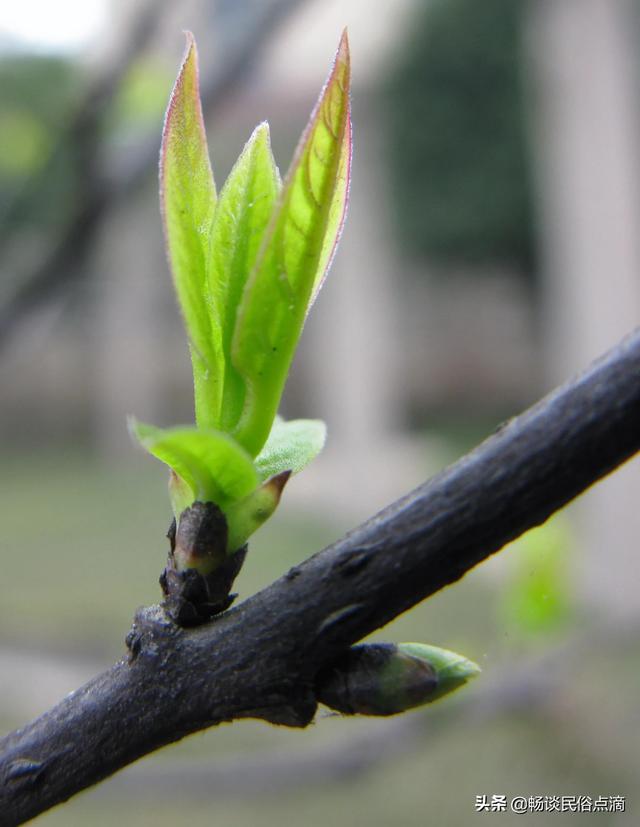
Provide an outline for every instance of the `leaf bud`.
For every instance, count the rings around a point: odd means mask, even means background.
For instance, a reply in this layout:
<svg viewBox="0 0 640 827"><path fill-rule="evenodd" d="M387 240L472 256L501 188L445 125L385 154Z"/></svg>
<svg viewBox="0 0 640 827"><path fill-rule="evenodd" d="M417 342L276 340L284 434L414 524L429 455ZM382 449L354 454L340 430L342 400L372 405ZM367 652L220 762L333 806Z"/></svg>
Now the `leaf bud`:
<svg viewBox="0 0 640 827"><path fill-rule="evenodd" d="M458 688L481 671L477 665L461 655L431 645L416 643L375 643L353 646L329 666L321 671L316 680L316 694L320 702L342 713L381 716L393 715L433 701Z"/></svg>
<svg viewBox="0 0 640 827"><path fill-rule="evenodd" d="M173 543L172 554L176 571L194 569L204 576L214 571L225 559L227 546L227 524L224 514L214 503L196 501L181 513Z"/></svg>

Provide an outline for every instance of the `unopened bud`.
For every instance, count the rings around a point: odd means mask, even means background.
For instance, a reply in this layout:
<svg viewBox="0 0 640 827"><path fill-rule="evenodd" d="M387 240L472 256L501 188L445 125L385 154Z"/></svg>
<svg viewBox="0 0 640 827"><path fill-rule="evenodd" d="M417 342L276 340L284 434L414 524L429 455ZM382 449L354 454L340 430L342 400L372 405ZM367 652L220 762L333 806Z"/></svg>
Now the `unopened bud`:
<svg viewBox="0 0 640 827"><path fill-rule="evenodd" d="M424 644L408 643L403 644L375 643L354 646L337 659L331 666L321 671L316 680L316 694L320 702L345 714L388 716L431 702L461 686L481 671L476 664L455 653Z"/></svg>
<svg viewBox="0 0 640 827"><path fill-rule="evenodd" d="M177 527L172 554L175 567L178 572L194 568L199 574L208 575L213 571L225 560L227 545L227 525L224 514L214 503L195 502L181 513Z"/></svg>
<svg viewBox="0 0 640 827"><path fill-rule="evenodd" d="M438 683L437 691L427 700L431 702L459 688L481 673L481 669L476 663L457 653L431 645L420 643L401 643L397 645L399 651L406 655L429 663L436 672Z"/></svg>

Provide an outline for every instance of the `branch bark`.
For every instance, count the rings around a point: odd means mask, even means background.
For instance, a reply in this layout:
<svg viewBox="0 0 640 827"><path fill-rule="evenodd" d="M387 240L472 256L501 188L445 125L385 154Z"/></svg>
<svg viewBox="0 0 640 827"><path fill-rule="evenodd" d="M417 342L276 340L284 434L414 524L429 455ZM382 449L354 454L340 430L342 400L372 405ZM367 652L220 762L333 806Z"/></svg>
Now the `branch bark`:
<svg viewBox="0 0 640 827"><path fill-rule="evenodd" d="M236 718L255 717L283 725L305 727L317 711L313 680L340 652L423 599L456 580L521 533L538 524L640 449L640 329L577 377L504 426L471 453L340 540L293 569L269 587L205 625L189 631L177 628L157 606L138 612L129 639L130 655L36 720L0 741L0 825L21 823L104 778L143 755L195 731Z"/></svg>

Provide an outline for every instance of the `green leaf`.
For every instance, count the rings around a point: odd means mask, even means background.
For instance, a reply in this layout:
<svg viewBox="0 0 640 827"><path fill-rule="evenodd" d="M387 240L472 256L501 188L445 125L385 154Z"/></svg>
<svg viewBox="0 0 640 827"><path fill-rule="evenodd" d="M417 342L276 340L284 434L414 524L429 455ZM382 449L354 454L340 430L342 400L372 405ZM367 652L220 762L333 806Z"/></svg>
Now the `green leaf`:
<svg viewBox="0 0 640 827"><path fill-rule="evenodd" d="M247 540L274 512L280 500L282 491L290 476L291 471L285 471L268 480L241 501L232 503L225 513L228 529L228 553L231 554L241 548Z"/></svg>
<svg viewBox="0 0 640 827"><path fill-rule="evenodd" d="M265 237L265 241L244 292L238 313L231 354L234 367L247 385L246 398L240 422L233 432L235 437L253 456L257 455L267 439L309 305L318 289L331 258L343 220L348 186L350 143L350 61L346 32L342 38L331 73L300 142Z"/></svg>
<svg viewBox="0 0 640 827"><path fill-rule="evenodd" d="M241 446L226 434L213 430L199 430L194 427L182 426L163 429L139 422L132 418L129 422L130 431L147 451L170 467L189 488L193 496L192 501L214 502L224 511L230 504L245 497L261 483L251 458ZM186 497L184 490L179 492L180 502L184 502Z"/></svg>
<svg viewBox="0 0 640 827"><path fill-rule="evenodd" d="M166 243L176 291L188 334L194 378L196 420L202 427L216 427L219 421L224 367L221 330L210 313L206 274L210 231L216 203L216 191L210 164L199 93L198 64L195 42L191 34L187 32L187 50L168 105L163 132L160 162L160 195Z"/></svg>
<svg viewBox="0 0 640 827"><path fill-rule="evenodd" d="M261 480L265 480L284 471L289 470L294 473L298 473L319 454L323 447L326 439L326 424L320 420L308 420L304 419L287 421L276 418L268 439L261 452L254 462Z"/></svg>
<svg viewBox="0 0 640 827"><path fill-rule="evenodd" d="M346 217L349 197L352 153L352 134L351 119L349 110L339 152L339 158L335 186L329 207L324 241L308 307L307 313L316 299L332 263L340 238Z"/></svg>
<svg viewBox="0 0 640 827"><path fill-rule="evenodd" d="M503 591L499 606L500 612L511 630L511 635L517 646L525 639L531 640L545 635L556 634L572 621L572 582L569 572L569 554L572 544L571 534L561 515L556 515L552 520L527 532L514 542L518 553L513 557L510 579L507 587Z"/></svg>
<svg viewBox="0 0 640 827"><path fill-rule="evenodd" d="M190 507L195 502L195 496L191 487L172 469L170 469L169 483L168 485L169 495L173 513L176 520L177 525L180 520L180 516L186 508Z"/></svg>
<svg viewBox="0 0 640 827"><path fill-rule="evenodd" d="M231 343L236 322L237 310L249 275L255 262L281 186L280 178L271 150L268 123L262 123L254 131L231 172L220 194L210 237L208 276L208 287L212 308L219 320L225 364L225 369L220 424L221 430L230 431L239 421L245 396L245 383L233 366L231 360Z"/></svg>

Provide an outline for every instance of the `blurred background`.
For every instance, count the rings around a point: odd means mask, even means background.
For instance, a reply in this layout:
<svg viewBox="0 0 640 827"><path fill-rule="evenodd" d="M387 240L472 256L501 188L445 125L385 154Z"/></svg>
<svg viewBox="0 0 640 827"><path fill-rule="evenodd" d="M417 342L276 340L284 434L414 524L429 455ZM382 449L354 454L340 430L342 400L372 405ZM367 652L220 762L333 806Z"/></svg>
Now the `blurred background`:
<svg viewBox="0 0 640 827"><path fill-rule="evenodd" d="M353 65L354 166L350 213L334 267L307 325L286 394L283 414L326 418L330 437L324 455L289 487L275 519L258 534L237 586L243 598L447 464L630 331L640 317L640 4L635 0L393 0L261 0L22 0L0 8L0 560L0 730L8 731L41 712L118 657L135 607L157 601L169 519L165 469L132 447L125 426L127 413L161 425L192 420L190 366L164 254L157 201L157 161L163 112L183 51L182 29L192 29L199 43L203 100L214 169L219 188L256 122L270 120L276 159L283 173L324 78L343 26L349 26ZM322 713L310 731L293 732L250 720L215 729L153 755L39 820L46 825L157 825L190 823L278 824L467 825L478 795L627 795L626 813L591 813L590 825L638 824L640 653L637 542L640 531L640 465L636 459L541 528L373 637L378 639L423 640L463 652L483 665L484 675L458 696L395 720L348 720ZM521 825L542 823L536 812L518 817Z"/></svg>

